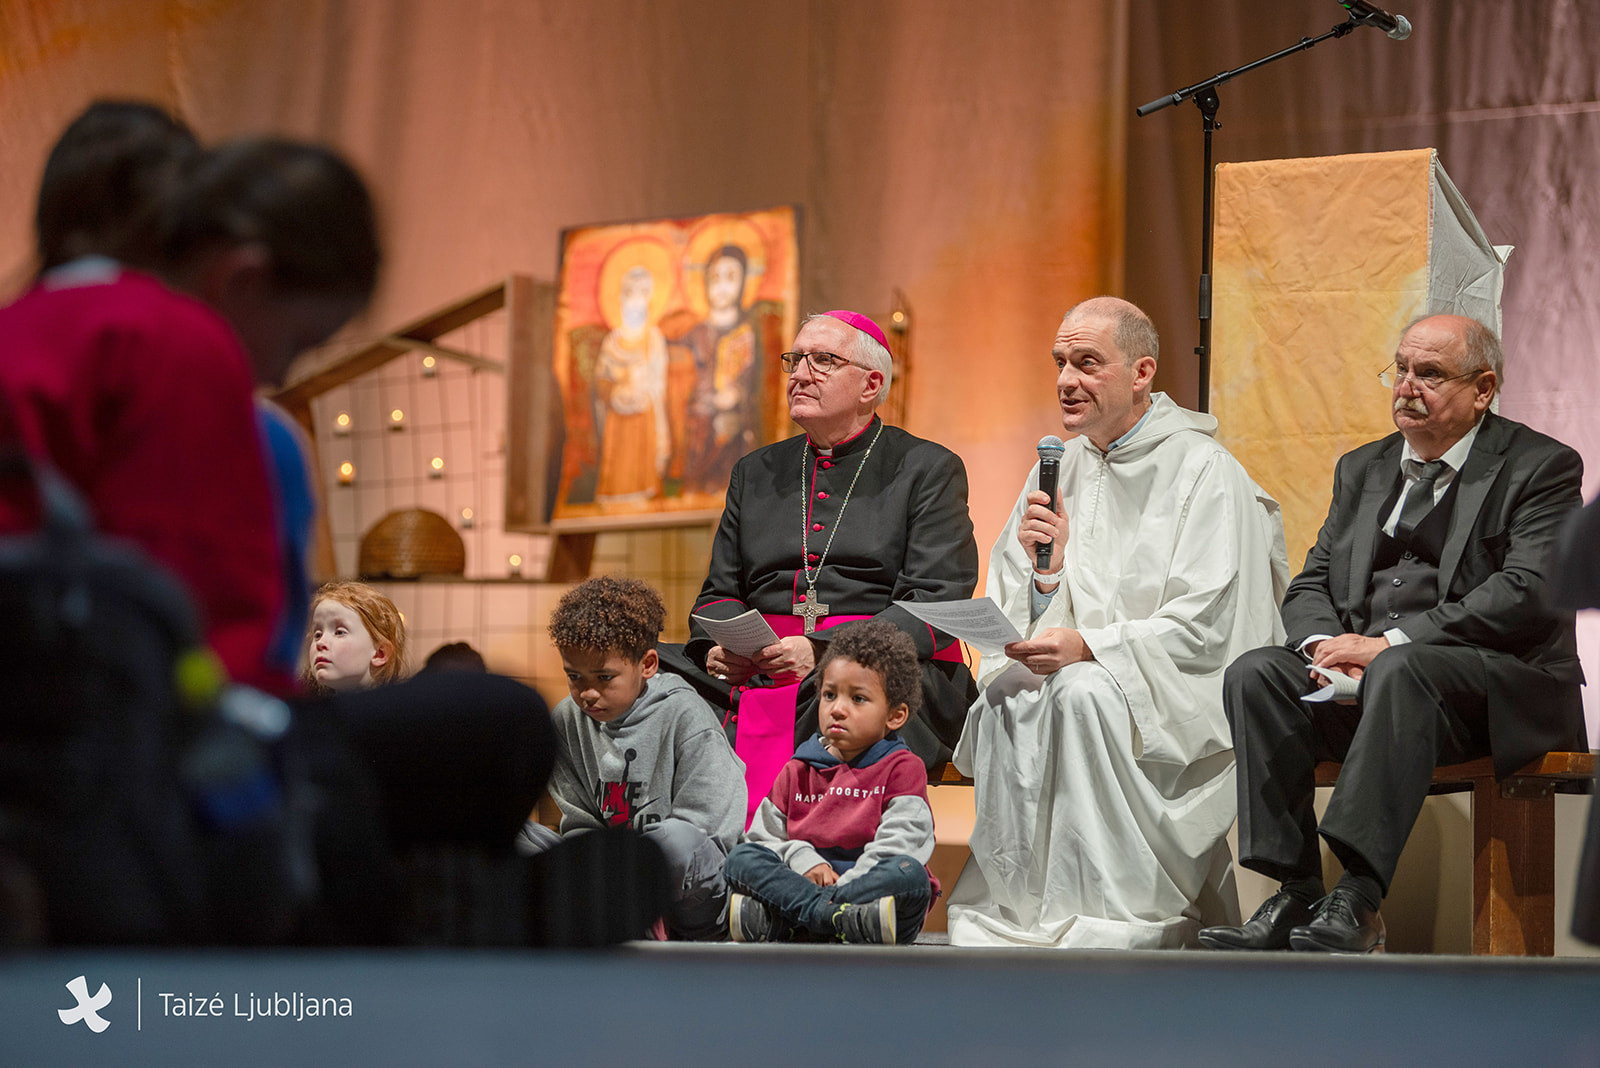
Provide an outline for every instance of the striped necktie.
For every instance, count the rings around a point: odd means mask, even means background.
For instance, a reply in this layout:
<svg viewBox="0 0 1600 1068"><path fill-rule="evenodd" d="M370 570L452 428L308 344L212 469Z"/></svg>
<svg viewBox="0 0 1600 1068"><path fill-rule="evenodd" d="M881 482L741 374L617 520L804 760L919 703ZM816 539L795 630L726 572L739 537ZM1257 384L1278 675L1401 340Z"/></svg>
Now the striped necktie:
<svg viewBox="0 0 1600 1068"><path fill-rule="evenodd" d="M1449 467L1441 460L1420 463L1412 462L1412 472L1417 479L1410 487L1395 530L1395 538L1403 542L1409 541L1417 525L1434 507L1434 487L1437 479Z"/></svg>

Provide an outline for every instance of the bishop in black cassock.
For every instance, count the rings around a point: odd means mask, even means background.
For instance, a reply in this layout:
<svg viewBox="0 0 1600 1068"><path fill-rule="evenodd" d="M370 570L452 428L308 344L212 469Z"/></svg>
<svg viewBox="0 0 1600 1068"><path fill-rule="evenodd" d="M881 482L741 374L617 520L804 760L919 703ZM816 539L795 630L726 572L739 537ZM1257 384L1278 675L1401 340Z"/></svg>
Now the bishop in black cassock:
<svg viewBox="0 0 1600 1068"><path fill-rule="evenodd" d="M768 616L781 641L750 661L719 648L694 619L685 652L694 665L734 684L744 717L750 691L799 680L787 733L798 743L816 730L816 648L839 617L876 617L891 622L913 638L922 660L923 710L900 733L928 765L948 757L976 692L958 643L894 605L903 600L944 601L970 598L976 585L979 559L967 505L967 481L963 461L948 449L884 424L874 412L890 381L891 363L882 332L872 320L852 312L830 312L807 320L788 355L790 415L807 433L757 450L741 459L733 471L707 577L693 611L713 619L729 619L753 608ZM766 792L752 767L751 790L757 801ZM750 723L735 725L735 746Z"/></svg>

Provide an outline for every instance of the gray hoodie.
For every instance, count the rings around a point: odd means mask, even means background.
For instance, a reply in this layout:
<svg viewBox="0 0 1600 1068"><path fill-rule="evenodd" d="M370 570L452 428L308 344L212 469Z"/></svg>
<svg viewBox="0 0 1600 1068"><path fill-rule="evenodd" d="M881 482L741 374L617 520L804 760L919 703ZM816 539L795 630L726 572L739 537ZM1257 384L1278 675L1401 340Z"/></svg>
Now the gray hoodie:
<svg viewBox="0 0 1600 1068"><path fill-rule="evenodd" d="M609 723L599 724L584 714L570 696L560 701L552 713L562 745L548 789L562 812L561 833L626 823L640 830L668 817L685 820L707 833L726 853L739 838L746 808L745 764L734 754L713 711L682 677L660 672L647 681L643 692L626 713Z"/></svg>

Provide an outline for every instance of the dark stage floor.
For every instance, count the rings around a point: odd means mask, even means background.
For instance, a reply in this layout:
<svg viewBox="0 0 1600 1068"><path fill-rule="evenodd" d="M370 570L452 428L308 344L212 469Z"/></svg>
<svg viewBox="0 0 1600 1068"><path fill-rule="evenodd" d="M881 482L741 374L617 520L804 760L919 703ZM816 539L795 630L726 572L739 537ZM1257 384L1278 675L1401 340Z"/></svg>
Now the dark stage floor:
<svg viewBox="0 0 1600 1068"><path fill-rule="evenodd" d="M1128 953L962 950L936 946L888 948L637 945L606 952L65 953L0 958L0 1062L9 1065L173 1064L488 1065L877 1065L1211 1064L1597 1065L1600 1056L1600 962L1401 956L1333 960L1292 954ZM105 982L113 998L98 1011L109 1026L99 1034L57 1016L77 1003L65 984L81 974L91 998ZM335 1014L311 1015L311 1000Z"/></svg>

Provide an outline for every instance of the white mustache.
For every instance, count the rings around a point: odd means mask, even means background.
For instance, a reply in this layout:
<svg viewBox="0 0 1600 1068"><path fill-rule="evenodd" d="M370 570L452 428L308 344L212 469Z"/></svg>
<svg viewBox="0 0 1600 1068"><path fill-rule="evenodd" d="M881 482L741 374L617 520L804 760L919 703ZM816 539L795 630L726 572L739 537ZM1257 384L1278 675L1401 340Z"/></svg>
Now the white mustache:
<svg viewBox="0 0 1600 1068"><path fill-rule="evenodd" d="M1393 411L1397 413L1409 409L1425 417L1429 414L1424 400L1419 396L1397 397L1393 404Z"/></svg>

